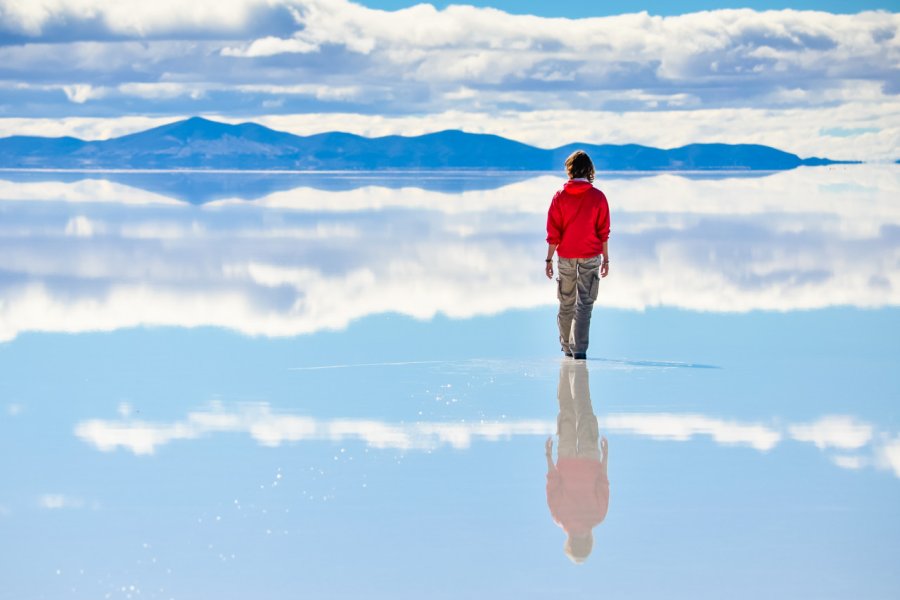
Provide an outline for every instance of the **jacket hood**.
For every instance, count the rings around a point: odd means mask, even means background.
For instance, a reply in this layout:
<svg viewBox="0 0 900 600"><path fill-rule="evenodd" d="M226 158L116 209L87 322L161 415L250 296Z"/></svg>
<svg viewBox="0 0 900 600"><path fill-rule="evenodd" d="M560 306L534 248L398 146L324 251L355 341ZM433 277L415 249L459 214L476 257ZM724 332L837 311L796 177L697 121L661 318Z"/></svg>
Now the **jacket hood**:
<svg viewBox="0 0 900 600"><path fill-rule="evenodd" d="M567 193L572 194L580 194L585 192L593 187L592 183L587 181L569 180L564 185L564 189Z"/></svg>

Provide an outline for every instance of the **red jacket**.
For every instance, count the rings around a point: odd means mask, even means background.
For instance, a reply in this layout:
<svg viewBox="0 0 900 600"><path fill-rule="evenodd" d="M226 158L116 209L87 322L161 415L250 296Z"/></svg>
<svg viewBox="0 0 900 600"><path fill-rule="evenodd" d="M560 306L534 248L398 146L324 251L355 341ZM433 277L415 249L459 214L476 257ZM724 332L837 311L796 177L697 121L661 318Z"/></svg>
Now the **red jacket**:
<svg viewBox="0 0 900 600"><path fill-rule="evenodd" d="M610 491L609 482L601 462L597 460L582 458L563 458L558 459L556 469L548 472L546 489L548 506L555 522L570 534L581 535L587 533L606 518L608 510Z"/></svg>
<svg viewBox="0 0 900 600"><path fill-rule="evenodd" d="M589 258L602 254L603 244L608 240L610 228L609 206L605 195L588 181L570 180L554 195L549 209L547 223L547 243L558 245L557 252L561 258Z"/></svg>

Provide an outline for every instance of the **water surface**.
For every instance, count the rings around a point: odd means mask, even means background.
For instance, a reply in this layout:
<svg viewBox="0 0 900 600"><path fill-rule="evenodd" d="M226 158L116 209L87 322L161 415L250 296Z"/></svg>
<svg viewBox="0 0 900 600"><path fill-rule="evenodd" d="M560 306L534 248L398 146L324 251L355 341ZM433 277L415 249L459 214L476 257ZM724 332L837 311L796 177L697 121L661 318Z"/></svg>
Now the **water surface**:
<svg viewBox="0 0 900 600"><path fill-rule="evenodd" d="M900 548L900 431L898 427L900 299L900 171L895 167L808 168L758 177L601 176L613 210L612 268L595 311L585 386L566 387L571 373L555 345L553 284L542 277L546 204L561 180L551 175L423 178L412 173L348 178L339 185L296 174L287 186L261 174L228 176L234 194L196 195L203 184L181 173L165 184L97 174L0 174L0 536L0 598L534 597L568 593L629 597L739 597L896 598L900 588L894 560ZM561 388L589 405L608 444L609 502L584 564L572 564L548 505L545 442L551 436L556 451Z"/></svg>

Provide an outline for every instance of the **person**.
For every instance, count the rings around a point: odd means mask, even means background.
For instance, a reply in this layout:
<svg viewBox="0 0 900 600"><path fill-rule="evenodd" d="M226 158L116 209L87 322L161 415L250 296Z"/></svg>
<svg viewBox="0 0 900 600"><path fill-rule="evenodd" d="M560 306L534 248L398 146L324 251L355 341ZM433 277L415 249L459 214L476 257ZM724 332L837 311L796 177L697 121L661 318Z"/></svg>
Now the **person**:
<svg viewBox="0 0 900 600"><path fill-rule="evenodd" d="M558 390L559 412L557 420L557 432L559 439L556 465L552 457L553 439L548 437L545 445L547 465L546 497L552 519L568 534L563 551L576 564L583 564L593 549L593 528L605 520L608 511L610 491L608 476L608 443L605 437L600 438L598 424L591 401L586 362L563 361L560 370Z"/></svg>
<svg viewBox="0 0 900 600"><path fill-rule="evenodd" d="M594 166L587 153L579 150L572 153L564 163L569 179L554 196L549 207L547 222L547 240L548 246L545 271L547 277L553 279L553 254L558 254L558 291L559 309L557 318L561 347L566 356L576 359L586 359L592 310L599 291L599 279L607 277L609 270L609 257L608 242L610 223L608 202L603 192L592 185L595 174Z"/></svg>

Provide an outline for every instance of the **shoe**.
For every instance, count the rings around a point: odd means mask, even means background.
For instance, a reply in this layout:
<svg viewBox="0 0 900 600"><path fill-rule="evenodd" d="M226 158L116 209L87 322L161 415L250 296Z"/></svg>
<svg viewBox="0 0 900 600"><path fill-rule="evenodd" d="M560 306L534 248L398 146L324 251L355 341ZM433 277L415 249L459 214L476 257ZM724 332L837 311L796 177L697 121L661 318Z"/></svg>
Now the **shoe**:
<svg viewBox="0 0 900 600"><path fill-rule="evenodd" d="M586 353L573 353L572 357L573 357L574 360L586 360Z"/></svg>
<svg viewBox="0 0 900 600"><path fill-rule="evenodd" d="M564 354L566 358L573 358L573 353L569 351L564 351Z"/></svg>

